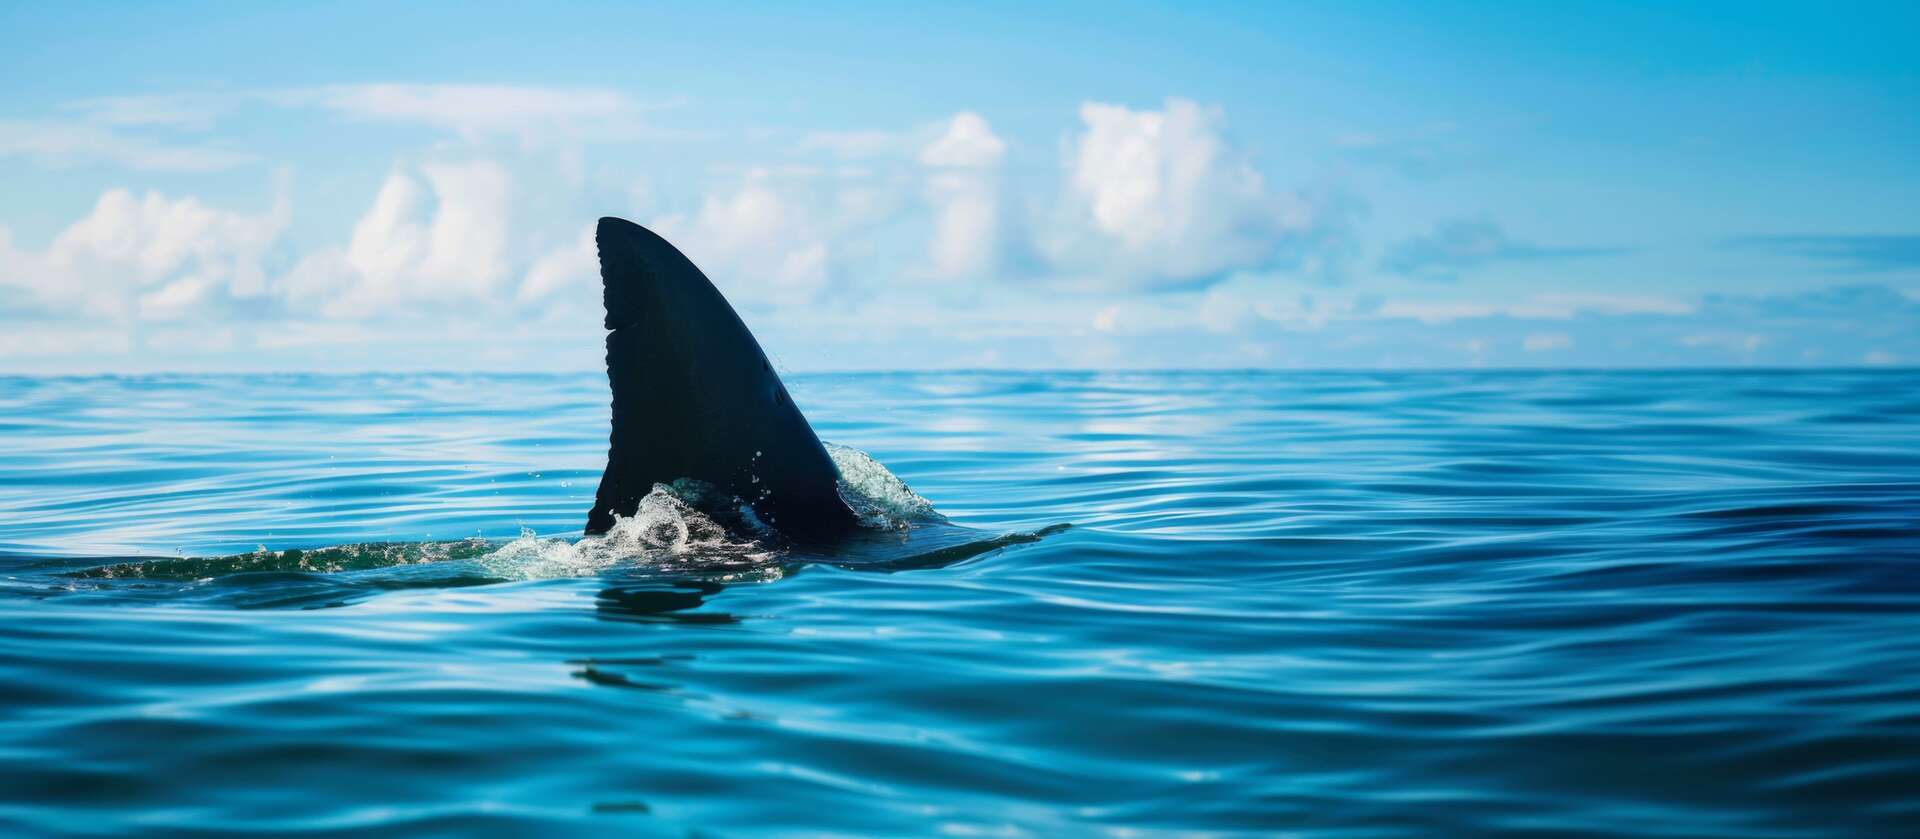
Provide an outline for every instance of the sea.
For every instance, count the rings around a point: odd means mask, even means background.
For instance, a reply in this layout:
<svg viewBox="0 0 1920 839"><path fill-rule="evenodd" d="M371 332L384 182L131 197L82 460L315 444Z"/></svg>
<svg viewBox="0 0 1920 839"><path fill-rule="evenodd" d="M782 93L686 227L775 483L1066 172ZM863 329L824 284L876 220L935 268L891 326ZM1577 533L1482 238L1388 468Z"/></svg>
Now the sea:
<svg viewBox="0 0 1920 839"><path fill-rule="evenodd" d="M1794 837L1920 835L1920 370L955 372L788 375L793 397L826 442L876 532L860 551L803 548L717 521L667 485L605 538L580 535L608 450L609 397L603 374L0 377L0 836L1196 836L1377 837L1498 836Z"/></svg>

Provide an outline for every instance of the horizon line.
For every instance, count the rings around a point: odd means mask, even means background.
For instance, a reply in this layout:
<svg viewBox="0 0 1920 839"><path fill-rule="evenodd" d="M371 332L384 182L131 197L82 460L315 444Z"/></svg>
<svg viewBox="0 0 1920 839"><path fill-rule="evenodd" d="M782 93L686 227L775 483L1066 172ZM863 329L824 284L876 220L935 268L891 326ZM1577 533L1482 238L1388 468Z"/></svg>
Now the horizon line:
<svg viewBox="0 0 1920 839"><path fill-rule="evenodd" d="M792 369L778 371L784 376L857 375L992 374L1182 374L1389 373L1393 374L1522 373L1759 373L1920 372L1920 364L1852 365L1721 365L1609 366L1529 366L1515 365L1407 367L1323 366L1275 367L989 367ZM0 379L51 379L277 376L346 377L380 375L435 376L564 376L601 375L606 371L591 368L539 370L433 368L414 369L270 369L245 370L159 370L135 372L0 372Z"/></svg>

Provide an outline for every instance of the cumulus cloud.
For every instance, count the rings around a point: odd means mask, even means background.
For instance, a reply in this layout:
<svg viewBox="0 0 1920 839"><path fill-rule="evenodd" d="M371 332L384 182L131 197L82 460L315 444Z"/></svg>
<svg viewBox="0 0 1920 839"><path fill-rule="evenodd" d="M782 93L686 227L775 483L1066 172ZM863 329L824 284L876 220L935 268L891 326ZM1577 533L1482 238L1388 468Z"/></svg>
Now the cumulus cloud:
<svg viewBox="0 0 1920 839"><path fill-rule="evenodd" d="M1457 219L1440 222L1431 233L1403 240L1390 250L1383 262L1383 267L1390 271L1415 278L1452 281L1465 271L1499 262L1566 259L1613 255L1625 252L1617 248L1563 247L1542 246L1513 240L1496 224L1487 219Z"/></svg>
<svg viewBox="0 0 1920 839"><path fill-rule="evenodd" d="M934 230L930 247L935 272L948 277L974 275L997 265L1002 249L1001 203L999 169L1006 147L984 118L973 112L960 112L949 119L939 135L921 149L917 159L929 169L926 194L934 216Z"/></svg>
<svg viewBox="0 0 1920 839"><path fill-rule="evenodd" d="M939 136L923 148L919 154L919 162L932 167L973 169L993 167L999 164L1007 146L992 130L988 122L977 113L966 111L956 114L948 120Z"/></svg>
<svg viewBox="0 0 1920 839"><path fill-rule="evenodd" d="M511 175L498 163L483 160L464 163L431 163L420 166L418 174L396 169L384 182L369 208L355 225L346 247L327 248L306 257L280 285L289 302L329 316L371 315L393 305L417 302L464 302L491 297L509 272Z"/></svg>
<svg viewBox="0 0 1920 839"><path fill-rule="evenodd" d="M707 195L698 212L668 215L654 220L650 226L679 247L734 299L780 305L797 305L811 301L827 286L830 248L820 228L817 214L796 198L782 190L765 174L753 173L735 190Z"/></svg>
<svg viewBox="0 0 1920 839"><path fill-rule="evenodd" d="M41 306L91 319L124 321L137 317L153 319L173 318L218 299L257 298L268 291L263 258L289 222L290 208L283 191L266 213L249 214L209 208L193 197L174 199L153 191L140 196L121 188L104 192L88 214L59 233L43 251L15 249L9 235L0 235L0 284L25 289Z"/></svg>
<svg viewBox="0 0 1920 839"><path fill-rule="evenodd" d="M1121 106L1088 102L1079 109L1084 131L1071 143L1067 164L1065 223L1043 247L1058 263L1131 278L1150 286L1180 285L1215 278L1233 270L1263 267L1273 262L1289 239L1304 234L1316 220L1313 208L1297 195L1271 190L1245 154L1230 145L1222 132L1222 113L1176 97L1158 111L1134 110Z"/></svg>
<svg viewBox="0 0 1920 839"><path fill-rule="evenodd" d="M1069 130L1053 167L971 110L893 130L807 134L758 160L717 159L648 174L631 195L621 189L641 175L626 162L577 157L552 166L543 148L509 149L499 139L591 141L645 130L647 105L607 89L450 85L345 85L290 91L88 100L61 108L58 132L0 133L0 156L195 171L233 167L249 155L181 139L260 106L311 109L347 120L423 126L490 146L480 150L441 138L428 163L401 162L344 217L307 221L293 237L284 194L268 209L227 210L178 194L112 189L68 227L26 246L0 227L0 355L47 369L77 353L255 366L520 365L527 341L569 342L545 364L590 368L598 294L591 218L610 210L644 220L686 250L752 317L770 346L787 346L801 366L905 366L967 364L1294 364L1328 366L1908 363L1920 356L1920 291L1857 285L1795 295L1519 293L1445 285L1390 299L1361 287L1296 281L1339 271L1361 251L1356 200L1334 180L1276 187L1231 140L1223 112L1178 98L1148 110L1094 103L1057 115ZM1509 263L1620 252L1532 244L1485 218L1445 220L1384 250L1379 266L1402 276L1437 280ZM1843 272L1910 268L1911 236L1736 239L1732 246L1797 256ZM1392 138L1350 137L1349 153L1388 147ZM1699 288L1697 278L1678 277L1672 288ZM989 282L1009 275L1057 282Z"/></svg>
<svg viewBox="0 0 1920 839"><path fill-rule="evenodd" d="M544 253L533 262L522 281L516 297L521 303L530 303L546 300L562 289L591 283L599 278L597 246L595 240L596 224L587 225L570 243Z"/></svg>

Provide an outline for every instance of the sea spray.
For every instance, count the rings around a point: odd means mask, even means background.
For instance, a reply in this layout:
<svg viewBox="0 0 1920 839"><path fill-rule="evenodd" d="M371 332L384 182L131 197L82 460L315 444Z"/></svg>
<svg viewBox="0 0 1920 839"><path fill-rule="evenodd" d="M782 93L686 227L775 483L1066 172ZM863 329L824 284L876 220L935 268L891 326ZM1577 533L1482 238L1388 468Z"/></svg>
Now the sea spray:
<svg viewBox="0 0 1920 839"><path fill-rule="evenodd" d="M832 443L823 443L838 470L840 492L865 526L876 529L906 530L915 521L939 517L931 502L916 493L903 481L867 453L858 449Z"/></svg>
<svg viewBox="0 0 1920 839"><path fill-rule="evenodd" d="M677 484L657 484L639 503L632 517L616 516L614 526L604 534L586 536L576 541L538 537L529 530L476 561L489 574L509 579L533 579L589 575L617 567L642 565L665 569L694 566L707 570L736 567L744 569L770 566L778 552L750 536L736 536L688 501L699 499L699 489Z"/></svg>

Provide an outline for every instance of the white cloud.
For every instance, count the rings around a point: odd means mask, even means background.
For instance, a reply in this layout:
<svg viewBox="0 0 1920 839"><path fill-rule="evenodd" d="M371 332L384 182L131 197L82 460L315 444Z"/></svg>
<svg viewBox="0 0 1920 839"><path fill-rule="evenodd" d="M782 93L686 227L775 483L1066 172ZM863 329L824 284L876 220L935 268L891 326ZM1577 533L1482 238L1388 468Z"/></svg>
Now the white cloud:
<svg viewBox="0 0 1920 839"><path fill-rule="evenodd" d="M908 136L897 132L869 130L865 131L821 131L811 132L802 137L799 146L802 151L824 151L837 156L852 159L884 156L898 153L908 145Z"/></svg>
<svg viewBox="0 0 1920 839"><path fill-rule="evenodd" d="M1335 317L1352 313L1351 303L1335 305L1307 294L1298 294L1289 299L1282 299L1279 287L1271 277L1240 275L1206 289L1194 308L1194 325L1208 332L1234 333L1262 323L1284 324L1297 329L1318 329ZM1161 308L1172 314L1176 308L1167 304Z"/></svg>
<svg viewBox="0 0 1920 839"><path fill-rule="evenodd" d="M489 135L508 135L527 140L556 135L589 135L606 138L634 137L651 133L644 120L646 113L675 105L641 103L622 91L602 88L563 88L517 85L372 83L327 86L268 94L268 98L285 105L315 105L356 119L423 124L445 129L473 141Z"/></svg>
<svg viewBox="0 0 1920 839"><path fill-rule="evenodd" d="M105 125L82 122L18 120L0 120L0 157L25 157L45 166L68 167L94 161L103 161L143 171L204 173L229 169L258 161L257 155L208 144L174 144L123 133Z"/></svg>
<svg viewBox="0 0 1920 839"><path fill-rule="evenodd" d="M997 266L1002 252L1001 200L998 168L1006 147L984 118L972 112L960 112L947 121L940 135L923 147L917 159L930 170L925 194L934 215L934 231L930 247L935 272L949 277L972 275Z"/></svg>
<svg viewBox="0 0 1920 839"><path fill-rule="evenodd" d="M517 295L519 302L528 303L544 300L562 289L577 285L590 285L599 278L598 257L595 235L596 224L587 226L572 242L547 252L535 260L524 277Z"/></svg>
<svg viewBox="0 0 1920 839"><path fill-rule="evenodd" d="M1530 319L1566 320L1585 314L1614 315L1642 314L1681 315L1692 313L1696 308L1689 303L1663 298L1607 295L1565 294L1536 294L1524 300L1505 302L1481 300L1395 300L1384 303L1375 312L1379 317L1412 319L1435 324L1463 319L1502 316Z"/></svg>
<svg viewBox="0 0 1920 839"><path fill-rule="evenodd" d="M142 335L141 342L146 349L164 352L175 352L197 354L225 353L233 350L236 346L235 331L231 328L183 328L152 330Z"/></svg>
<svg viewBox="0 0 1920 839"><path fill-rule="evenodd" d="M1711 348L1740 353L1751 353L1761 348L1768 340L1766 336L1755 333L1739 333L1717 332L1681 336L1679 342L1682 346L1693 348Z"/></svg>
<svg viewBox="0 0 1920 839"><path fill-rule="evenodd" d="M255 343L263 350L302 349L306 348L344 345L377 346L392 341L394 336L362 324L335 322L294 322L280 325L273 330L260 332L255 338Z"/></svg>
<svg viewBox="0 0 1920 839"><path fill-rule="evenodd" d="M677 106L680 102L642 103L624 92L605 88L568 88L515 85L370 83L279 90L215 91L91 98L64 103L59 109L73 116L55 120L0 120L0 157L27 157L42 165L62 167L100 160L143 171L213 172L258 162L257 154L208 143L187 143L144 135L138 129L209 130L216 120L251 102L287 108L320 108L355 120L423 124L450 131L470 141L506 135L529 145L543 140L620 140L665 135L647 122L650 113Z"/></svg>
<svg viewBox="0 0 1920 839"><path fill-rule="evenodd" d="M102 194L88 214L58 234L43 252L24 252L12 247L10 237L0 237L0 284L26 288L42 305L91 319L123 321L136 316L162 319L177 316L216 294L237 298L260 297L267 285L261 260L285 228L291 213L284 192L267 212L255 215L208 208L193 197L172 199L153 191L141 196L117 188Z"/></svg>
<svg viewBox="0 0 1920 839"><path fill-rule="evenodd" d="M665 216L648 225L682 250L736 301L752 301L780 305L804 304L816 297L827 286L830 247L817 226L815 215L796 198L783 192L765 175L753 174L734 192L708 194L698 212Z"/></svg>
<svg viewBox="0 0 1920 839"><path fill-rule="evenodd" d="M119 126L151 126L160 125L203 130L211 126L216 117L233 109L244 97L230 93L208 92L102 97L79 100L63 104L60 109L78 114L92 123Z"/></svg>
<svg viewBox="0 0 1920 839"><path fill-rule="evenodd" d="M1095 330L1101 332L1113 332L1118 325L1120 310L1119 305L1109 305L1096 312L1092 320L1092 325Z"/></svg>
<svg viewBox="0 0 1920 839"><path fill-rule="evenodd" d="M934 213L934 230L930 247L935 271L946 276L963 276L976 274L994 265L998 259L1001 230L999 197L996 185L991 179L976 174L944 172L930 175L927 188L928 198Z"/></svg>
<svg viewBox="0 0 1920 839"><path fill-rule="evenodd" d="M43 358L95 354L123 354L131 350L132 343L129 335L124 329L76 328L65 325L52 326L9 324L7 329L0 330L0 358Z"/></svg>
<svg viewBox="0 0 1920 839"><path fill-rule="evenodd" d="M1057 261L1096 272L1130 275L1148 285L1180 284L1270 263L1287 237L1305 232L1313 222L1312 209L1300 197L1272 192L1245 156L1229 145L1221 132L1221 113L1177 97L1158 111L1138 111L1115 105L1086 102L1079 111L1085 130L1071 145L1067 176L1067 224L1045 247Z"/></svg>
<svg viewBox="0 0 1920 839"><path fill-rule="evenodd" d="M359 219L345 248L327 248L306 257L282 282L280 288L292 305L310 307L327 316L371 315L395 304L411 302L470 302L490 297L509 272L511 175L496 162L482 160L465 163L431 163L419 167L419 177L399 169L388 176L366 213Z"/></svg>
<svg viewBox="0 0 1920 839"><path fill-rule="evenodd" d="M998 165L1005 151L1005 143L995 135L987 121L975 112L959 112L948 120L941 135L921 149L919 156L920 162L928 166L946 168L984 168Z"/></svg>
<svg viewBox="0 0 1920 839"><path fill-rule="evenodd" d="M1602 314L1647 314L1684 315L1693 313L1697 307L1687 302L1659 297L1569 293L1546 293L1533 296L1536 304L1548 310Z"/></svg>
<svg viewBox="0 0 1920 839"><path fill-rule="evenodd" d="M1566 349L1573 345L1572 337L1564 333L1530 333L1523 339L1523 350L1530 353L1537 352L1543 352Z"/></svg>

